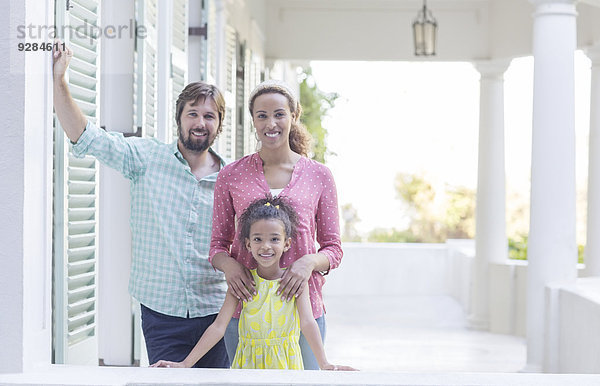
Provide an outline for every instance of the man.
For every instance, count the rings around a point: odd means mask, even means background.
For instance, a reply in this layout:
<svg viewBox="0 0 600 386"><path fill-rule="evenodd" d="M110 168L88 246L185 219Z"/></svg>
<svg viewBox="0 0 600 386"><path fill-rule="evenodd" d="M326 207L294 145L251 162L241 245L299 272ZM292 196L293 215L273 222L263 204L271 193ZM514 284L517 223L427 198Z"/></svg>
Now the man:
<svg viewBox="0 0 600 386"><path fill-rule="evenodd" d="M187 356L204 331L214 320L225 298L226 284L223 274L213 269L208 260L208 255L212 226L213 194L217 173L225 163L210 147L222 129L225 111L224 97L216 87L200 82L190 83L180 94L176 104L176 120L178 127L178 141L168 145L153 139L125 138L119 133L108 133L86 120L71 96L64 76L72 55L72 50L57 43L54 55L54 107L59 120L67 136L73 144L74 156L93 155L102 163L119 171L131 181L132 262L129 288L130 294L141 303L142 326L150 363L160 360L181 361ZM229 367L229 360L222 340L194 367Z"/></svg>

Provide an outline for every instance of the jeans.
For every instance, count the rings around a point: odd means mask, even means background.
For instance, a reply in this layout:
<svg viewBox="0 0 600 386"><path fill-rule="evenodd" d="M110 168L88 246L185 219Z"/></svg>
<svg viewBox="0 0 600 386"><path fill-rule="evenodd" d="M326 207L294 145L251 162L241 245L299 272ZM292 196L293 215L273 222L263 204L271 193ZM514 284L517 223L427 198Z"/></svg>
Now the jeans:
<svg viewBox="0 0 600 386"><path fill-rule="evenodd" d="M225 336L224 335L226 349L229 356L233 361L237 349L238 339L239 341L238 329L239 319L232 318L226 329ZM301 333L299 341L305 370L319 370L319 366L315 356L312 351L308 342L302 333ZM326 325L324 315L316 319L316 320L321 336L322 341L324 342L326 333Z"/></svg>
<svg viewBox="0 0 600 386"><path fill-rule="evenodd" d="M215 320L216 314L203 317L191 318L184 318L171 316L159 313L141 305L142 328L147 348L149 363L153 364L160 360L164 360L180 362L184 360L196 344L204 332ZM212 368L229 368L230 364L223 338L201 358L193 367Z"/></svg>

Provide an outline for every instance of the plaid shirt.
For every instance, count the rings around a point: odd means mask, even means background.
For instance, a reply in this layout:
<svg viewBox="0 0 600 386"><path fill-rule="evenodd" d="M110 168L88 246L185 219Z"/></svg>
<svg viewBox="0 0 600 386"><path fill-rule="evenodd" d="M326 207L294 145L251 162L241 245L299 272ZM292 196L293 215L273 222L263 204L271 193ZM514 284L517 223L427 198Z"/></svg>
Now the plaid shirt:
<svg viewBox="0 0 600 386"><path fill-rule="evenodd" d="M86 154L94 155L102 163L117 170L131 182L131 201L132 261L129 285L130 294L150 309L168 315L180 317L197 317L218 313L224 300L227 287L223 274L213 269L208 260L208 254L211 237L214 187L218 173L214 173L199 180L192 174L189 165L177 148L177 142L165 144L156 140L133 137L126 138L120 133L108 133L88 122L85 130L73 148L74 155L80 157ZM226 163L211 148L210 152L219 158L222 167Z"/></svg>

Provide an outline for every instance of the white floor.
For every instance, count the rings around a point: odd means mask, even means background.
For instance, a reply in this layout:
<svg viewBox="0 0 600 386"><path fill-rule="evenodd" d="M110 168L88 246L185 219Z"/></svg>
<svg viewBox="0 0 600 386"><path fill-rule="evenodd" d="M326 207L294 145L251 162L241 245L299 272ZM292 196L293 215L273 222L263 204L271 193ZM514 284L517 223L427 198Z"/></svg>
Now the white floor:
<svg viewBox="0 0 600 386"><path fill-rule="evenodd" d="M350 365L366 371L451 372L517 372L523 369L526 363L526 348L524 338L471 330L467 328L464 314L460 305L453 299L447 296L399 297L376 298L368 297L329 297L325 298L327 310L327 333L325 346L328 359L333 363Z"/></svg>
<svg viewBox="0 0 600 386"><path fill-rule="evenodd" d="M157 369L129 367L75 366L54 365L21 374L0 374L0 385L147 385L151 384L204 385L316 385L320 386L395 385L445 385L528 386L532 385L565 386L600 385L600 376L580 374L532 374L516 373L525 366L525 345L523 339L468 330L461 307L450 297L404 297L371 299L366 297L330 297L325 299L328 307L326 349L329 359L334 363L347 364L360 368L361 372L340 373L313 371L276 371L205 369Z"/></svg>

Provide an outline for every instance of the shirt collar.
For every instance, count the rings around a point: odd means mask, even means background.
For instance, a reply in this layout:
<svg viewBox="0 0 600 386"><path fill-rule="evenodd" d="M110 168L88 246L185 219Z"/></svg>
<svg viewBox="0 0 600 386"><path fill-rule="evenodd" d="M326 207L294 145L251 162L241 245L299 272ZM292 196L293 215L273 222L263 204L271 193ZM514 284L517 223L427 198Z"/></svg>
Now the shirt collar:
<svg viewBox="0 0 600 386"><path fill-rule="evenodd" d="M178 147L178 141L174 141L170 145L174 155L175 155L177 159L185 165L189 167L188 163L187 162L180 151ZM220 165L220 169L222 169L227 163L219 154L210 147L208 150L209 152L218 158ZM216 180L216 176L218 172L205 177L210 179L211 176L214 176L215 181Z"/></svg>

